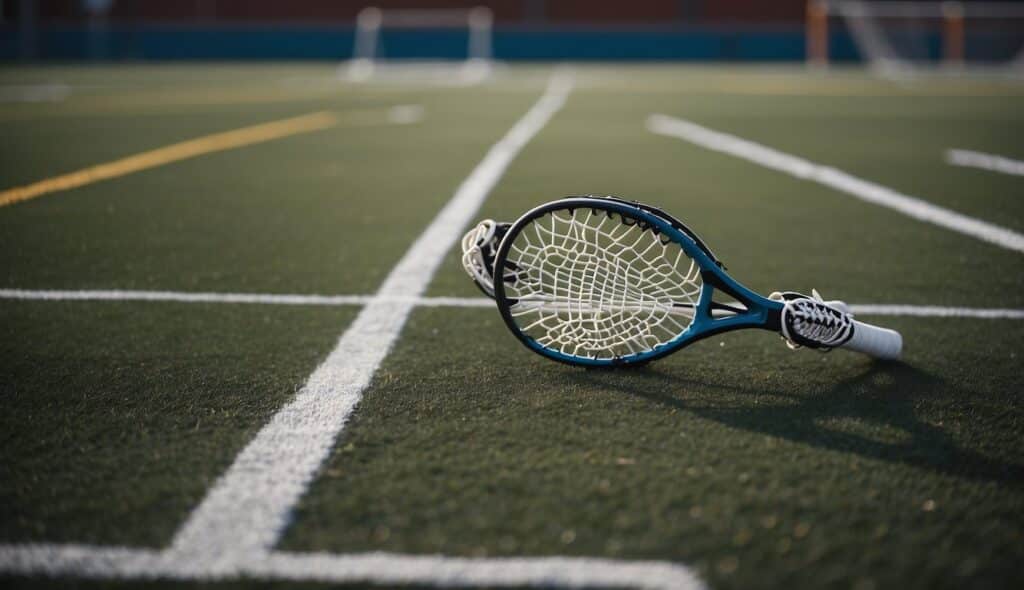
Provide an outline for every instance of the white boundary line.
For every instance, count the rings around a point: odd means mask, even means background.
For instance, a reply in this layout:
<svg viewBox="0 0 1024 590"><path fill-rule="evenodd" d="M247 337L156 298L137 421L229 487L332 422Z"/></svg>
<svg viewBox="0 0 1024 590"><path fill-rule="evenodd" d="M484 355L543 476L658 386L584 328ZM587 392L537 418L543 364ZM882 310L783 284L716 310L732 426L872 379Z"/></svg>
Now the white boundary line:
<svg viewBox="0 0 1024 590"><path fill-rule="evenodd" d="M28 84L0 85L0 103L11 102L27 102L31 103L48 102L61 102L67 99L72 93L72 87L62 83L50 83L48 84Z"/></svg>
<svg viewBox="0 0 1024 590"><path fill-rule="evenodd" d="M375 299L369 295L338 295L334 296L314 295L192 292L120 290L48 290L0 289L0 299L52 301L130 301L155 302L212 303L268 304L274 305L329 306L364 305Z"/></svg>
<svg viewBox="0 0 1024 590"><path fill-rule="evenodd" d="M428 584L443 587L506 586L534 586L572 588L626 587L656 590L701 590L706 587L687 567L667 562L647 561L626 561L592 558L553 557L465 558L430 555L408 555L379 552L348 554L271 552L237 562L231 571L206 568L199 564L183 564L170 551L77 545L34 544L17 546L0 545L0 569L8 573L52 576L71 575L87 578L167 579L205 581L245 578L257 578L261 580L308 581L343 583L359 582L379 584Z"/></svg>
<svg viewBox="0 0 1024 590"><path fill-rule="evenodd" d="M946 153L946 162L951 165L966 167L971 167L1013 175L1024 176L1024 161L1017 160L998 155L962 149L949 149Z"/></svg>
<svg viewBox="0 0 1024 590"><path fill-rule="evenodd" d="M388 112L388 120L393 123L401 125L418 123L424 119L425 111L424 107L419 104L404 104L391 107Z"/></svg>
<svg viewBox="0 0 1024 590"><path fill-rule="evenodd" d="M888 304L855 304L850 306L852 313L866 315L959 318L994 319L1024 319L1024 309L992 308L973 308Z"/></svg>
<svg viewBox="0 0 1024 590"><path fill-rule="evenodd" d="M0 289L0 299L8 299L38 301L119 301L252 304L308 306L350 306L365 305L374 301L396 303L419 307L492 308L496 305L492 300L482 297L430 297L403 295L315 295L193 292L106 290L40 290ZM849 304L852 313L867 315L996 319L1024 319L1024 309L959 307L895 304Z"/></svg>
<svg viewBox="0 0 1024 590"><path fill-rule="evenodd" d="M1003 227L970 217L849 174L838 169L822 165L731 135L706 128L689 121L660 114L653 114L647 120L647 127L651 132L684 140L707 149L731 155L806 180L811 180L871 203L892 209L915 219L936 225L1012 250L1024 253L1024 235Z"/></svg>
<svg viewBox="0 0 1024 590"><path fill-rule="evenodd" d="M175 535L170 550L183 564L204 563L233 570L237 564L270 551L289 522L293 508L309 486L379 366L398 337L414 304L398 297L418 296L425 290L447 251L451 248L514 158L565 103L573 85L570 75L561 70L552 76L542 96L502 139L494 145L386 278L377 293L363 308L331 352L292 401L282 408L242 451Z"/></svg>

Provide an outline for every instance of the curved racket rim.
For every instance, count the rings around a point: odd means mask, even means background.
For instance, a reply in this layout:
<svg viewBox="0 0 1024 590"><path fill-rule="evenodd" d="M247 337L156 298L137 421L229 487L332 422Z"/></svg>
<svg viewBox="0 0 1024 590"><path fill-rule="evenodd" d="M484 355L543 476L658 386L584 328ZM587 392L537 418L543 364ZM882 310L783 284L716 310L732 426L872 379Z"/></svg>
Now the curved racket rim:
<svg viewBox="0 0 1024 590"><path fill-rule="evenodd" d="M643 221L679 245L687 256L694 260L701 270L700 298L689 326L670 341L649 351L610 359L598 359L569 355L540 344L520 329L511 311L504 280L494 280L494 297L504 322L511 332L528 348L544 357L574 366L601 367L640 366L668 355L699 340L728 331L749 328L763 328L777 332L783 304L768 299L738 283L726 273L722 264L700 238L682 222L655 207L615 197L573 196L542 204L526 212L515 221L503 237L495 256L494 266L497 275L505 266L511 246L515 239L530 222L554 211L581 209L607 210ZM714 319L712 311L712 297L716 289L725 292L743 304L747 311L723 319Z"/></svg>

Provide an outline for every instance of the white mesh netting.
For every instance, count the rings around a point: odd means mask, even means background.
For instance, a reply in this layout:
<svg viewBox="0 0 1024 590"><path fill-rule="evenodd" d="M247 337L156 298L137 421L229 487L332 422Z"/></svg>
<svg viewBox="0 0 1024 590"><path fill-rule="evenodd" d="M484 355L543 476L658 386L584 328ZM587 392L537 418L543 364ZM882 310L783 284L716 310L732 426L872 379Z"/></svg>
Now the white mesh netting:
<svg viewBox="0 0 1024 590"><path fill-rule="evenodd" d="M677 243L669 241L634 219L605 211L582 208L571 210L556 210L533 220L518 233L510 245L503 276L506 299L513 303L509 309L519 329L544 347L572 356L607 360L645 353L670 341L687 329L692 320L701 290L700 268Z"/></svg>

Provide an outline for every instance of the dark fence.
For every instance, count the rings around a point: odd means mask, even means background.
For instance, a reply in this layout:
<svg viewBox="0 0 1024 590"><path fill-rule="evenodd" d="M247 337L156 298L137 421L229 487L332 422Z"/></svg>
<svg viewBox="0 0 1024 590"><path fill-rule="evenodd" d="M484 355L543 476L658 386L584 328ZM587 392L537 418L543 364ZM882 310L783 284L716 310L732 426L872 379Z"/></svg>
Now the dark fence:
<svg viewBox="0 0 1024 590"><path fill-rule="evenodd" d="M803 19L805 0L191 0L113 0L106 12L110 20L120 22L194 22L198 21L239 22L316 22L324 24L351 21L359 10L368 4L388 8L422 9L427 8L466 8L479 5L490 6L499 22L511 24L540 23L567 24L601 23L664 24L675 22L795 22ZM6 0L3 4L10 17L22 7L31 5L41 21L80 21L89 18L86 0Z"/></svg>
<svg viewBox="0 0 1024 590"><path fill-rule="evenodd" d="M484 4L490 6L497 17L493 43L494 57L501 60L674 60L797 61L805 59L804 0L196 0L114 0L103 15L89 14L85 7L99 0L0 0L4 16L0 23L0 59L129 60L166 59L305 59L344 60L352 54L354 16L367 4L391 8L462 8ZM462 58L466 52L466 30L383 30L381 41L384 56L396 58ZM996 30L968 33L968 53L971 58L1003 59L1019 45L1019 26L1009 32ZM860 58L845 28L836 25L830 29L830 59L848 62ZM925 41L928 55L938 54L941 40L936 31ZM979 50L993 55L974 55Z"/></svg>

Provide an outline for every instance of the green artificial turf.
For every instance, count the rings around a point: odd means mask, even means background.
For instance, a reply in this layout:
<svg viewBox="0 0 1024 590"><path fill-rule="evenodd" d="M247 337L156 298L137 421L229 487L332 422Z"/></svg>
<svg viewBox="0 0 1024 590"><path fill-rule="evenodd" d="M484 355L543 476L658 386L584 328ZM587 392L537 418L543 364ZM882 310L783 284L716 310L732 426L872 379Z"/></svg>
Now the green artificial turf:
<svg viewBox="0 0 1024 590"><path fill-rule="evenodd" d="M863 316L903 332L905 362L880 364L853 353L791 352L771 333L747 332L716 336L638 371L585 371L551 363L527 351L509 334L493 308L416 309L300 506L280 545L288 551L393 552L463 555L568 555L667 560L695 566L712 588L1013 588L1024 583L1017 564L1024 556L1024 428L1020 391L1024 321ZM371 294L485 153L539 97L548 68L506 68L492 85L464 88L338 83L330 65L215 65L0 68L0 84L68 82L73 92L64 103L8 105L0 115L0 190L203 135L322 110L369 115L370 120L203 156L0 209L0 289L127 289L316 294ZM577 66L577 85L566 106L514 161L477 216L511 220L534 205L569 194L615 194L659 205L692 225L739 281L761 292L787 288L862 303L1024 308L1022 255L874 206L825 187L645 130L652 112L680 117L821 163L1016 231L1024 229L1024 192L1018 178L945 165L946 148L974 149L1020 158L1022 87L1006 81L935 78L897 85L852 71L812 76L797 69ZM359 308L108 302L0 302L0 542L66 542L163 547L215 478L328 353ZM478 297L452 249L429 286L428 295ZM426 118L412 125L386 124L388 107L421 104ZM104 587L109 583L14 577L9 585ZM307 587L242 579L212 587ZM120 587L160 587L163 583L121 582Z"/></svg>
<svg viewBox="0 0 1024 590"><path fill-rule="evenodd" d="M716 587L847 587L860 577L884 586L944 587L1006 585L1017 578L1024 504L1017 380L1021 328L967 320L888 320L887 324L932 343L908 350L906 363L875 363L852 353L791 352L768 333L740 333L713 338L645 369L620 372L566 368L533 355L504 333L496 311L423 310L414 316L400 345L383 366L317 483L305 499L283 545L290 550L360 551L369 548L401 552L470 555L562 554L675 560L697 565Z"/></svg>
<svg viewBox="0 0 1024 590"><path fill-rule="evenodd" d="M323 308L127 303L64 303L3 301L0 305L0 491L0 541L73 542L163 547L213 482L270 416L298 390L354 315L354 308Z"/></svg>

